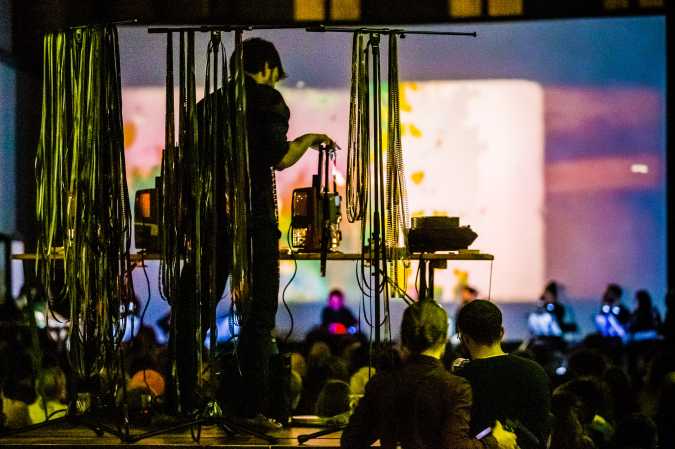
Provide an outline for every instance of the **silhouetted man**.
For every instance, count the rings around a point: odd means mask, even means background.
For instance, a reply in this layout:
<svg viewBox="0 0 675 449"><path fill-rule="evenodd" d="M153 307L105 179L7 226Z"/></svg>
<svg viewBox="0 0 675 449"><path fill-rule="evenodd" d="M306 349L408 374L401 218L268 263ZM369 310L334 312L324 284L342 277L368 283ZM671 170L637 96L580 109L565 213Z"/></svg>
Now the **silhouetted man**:
<svg viewBox="0 0 675 449"><path fill-rule="evenodd" d="M550 430L550 390L548 377L542 368L535 362L502 352L501 343L504 334L501 311L492 301L476 300L467 304L458 313L457 326L460 338L471 359L458 370L459 375L466 378L473 387L473 403L471 419L471 431L477 433L485 428L492 426L496 420L506 423L511 422L518 425L515 430L518 437L518 445L524 449L545 448ZM538 445L529 437L528 432L538 439Z"/></svg>
<svg viewBox="0 0 675 449"><path fill-rule="evenodd" d="M243 41L243 59L246 76L247 123L249 154L251 197L251 220L249 224L252 246L251 269L251 295L240 334L238 350L246 395L244 415L252 425L272 429L279 426L265 417L265 401L269 396L269 360L275 350L272 336L278 303L279 277L279 257L278 240L281 234L278 228L274 170L282 170L295 164L310 147L335 146L334 142L325 134L305 134L292 141L287 140L290 112L280 92L275 89L276 84L286 76L278 53L272 43L259 38L251 38Z"/></svg>

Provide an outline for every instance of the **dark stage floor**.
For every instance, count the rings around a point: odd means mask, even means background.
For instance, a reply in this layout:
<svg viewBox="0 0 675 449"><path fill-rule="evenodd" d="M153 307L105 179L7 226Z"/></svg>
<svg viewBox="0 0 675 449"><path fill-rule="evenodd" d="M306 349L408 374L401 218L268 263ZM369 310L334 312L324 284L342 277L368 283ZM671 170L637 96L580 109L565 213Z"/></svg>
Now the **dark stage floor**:
<svg viewBox="0 0 675 449"><path fill-rule="evenodd" d="M50 427L0 438L0 447L35 447L39 446L53 448L127 448L137 446L174 449L202 447L235 448L276 448L280 447L335 448L340 448L340 432L334 433L317 438L300 445L297 439L299 435L314 433L322 429L314 428L295 428L285 429L270 434L278 439L277 444L270 444L262 440L245 436L227 437L224 432L215 426L202 427L199 443L195 443L188 430L148 438L133 444L120 442L119 438L108 435L98 436L91 430L64 423ZM134 430L131 435L140 434L142 430Z"/></svg>

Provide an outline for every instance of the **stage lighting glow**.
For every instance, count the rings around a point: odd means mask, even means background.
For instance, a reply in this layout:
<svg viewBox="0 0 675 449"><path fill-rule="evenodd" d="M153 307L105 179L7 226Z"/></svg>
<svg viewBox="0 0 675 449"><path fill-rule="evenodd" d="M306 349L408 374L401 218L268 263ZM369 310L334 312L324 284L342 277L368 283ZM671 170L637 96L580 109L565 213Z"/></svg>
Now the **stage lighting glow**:
<svg viewBox="0 0 675 449"><path fill-rule="evenodd" d="M633 173L642 174L648 174L649 172L649 166L646 164L637 164L637 163L631 165L631 170L629 170Z"/></svg>

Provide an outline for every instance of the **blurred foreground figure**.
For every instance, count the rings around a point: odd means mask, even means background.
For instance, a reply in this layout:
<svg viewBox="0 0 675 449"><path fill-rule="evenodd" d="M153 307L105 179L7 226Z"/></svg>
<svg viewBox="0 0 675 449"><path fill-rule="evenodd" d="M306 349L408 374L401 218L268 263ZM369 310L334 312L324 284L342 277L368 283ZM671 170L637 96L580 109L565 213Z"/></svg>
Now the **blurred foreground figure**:
<svg viewBox="0 0 675 449"><path fill-rule="evenodd" d="M357 330L356 327L357 321L351 311L346 307L344 293L338 289L334 289L329 294L327 304L323 309L321 314L322 328L326 329L329 333L334 335L355 334Z"/></svg>

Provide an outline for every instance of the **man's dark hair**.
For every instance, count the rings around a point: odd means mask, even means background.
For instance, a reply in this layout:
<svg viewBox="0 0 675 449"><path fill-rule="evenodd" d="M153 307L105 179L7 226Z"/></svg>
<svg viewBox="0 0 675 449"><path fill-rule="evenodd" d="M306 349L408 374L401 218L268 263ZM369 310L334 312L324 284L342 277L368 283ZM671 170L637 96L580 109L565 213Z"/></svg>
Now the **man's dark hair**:
<svg viewBox="0 0 675 449"><path fill-rule="evenodd" d="M500 340L502 335L502 314L498 307L490 301L482 300L474 300L461 308L457 318L457 327L460 333L468 336L478 343L488 345L490 345Z"/></svg>
<svg viewBox="0 0 675 449"><path fill-rule="evenodd" d="M439 304L432 300L423 300L409 306L404 313L401 325L401 339L404 346L414 353L420 353L445 340L447 336L448 322L447 313Z"/></svg>
<svg viewBox="0 0 675 449"><path fill-rule="evenodd" d="M280 57L273 43L260 38L250 38L243 41L243 59L245 72L254 74L264 71L265 63L269 64L270 69L278 68L280 80L287 77L282 65ZM230 59L230 68L234 67L234 51Z"/></svg>
<svg viewBox="0 0 675 449"><path fill-rule="evenodd" d="M607 292L612 294L616 297L615 298L619 299L621 298L623 294L623 290L618 284L614 283L611 283L607 285Z"/></svg>
<svg viewBox="0 0 675 449"><path fill-rule="evenodd" d="M337 289L332 289L329 293L328 297L337 296L341 297L343 300L345 297L345 296L344 292L340 289L339 289L335 288Z"/></svg>
<svg viewBox="0 0 675 449"><path fill-rule="evenodd" d="M544 291L550 293L557 301L558 297L559 289L559 284L555 281L551 281L547 283L547 284Z"/></svg>
<svg viewBox="0 0 675 449"><path fill-rule="evenodd" d="M651 312L652 308L652 300L651 296L647 290L641 289L636 292L636 299L638 303L638 309L639 309L645 312Z"/></svg>

